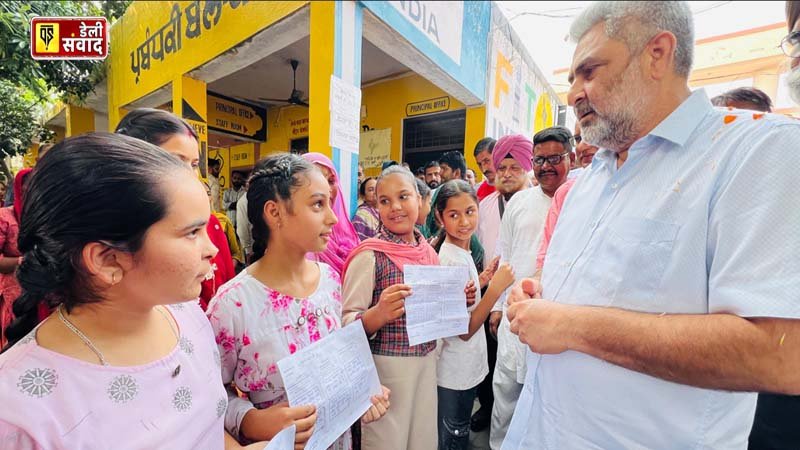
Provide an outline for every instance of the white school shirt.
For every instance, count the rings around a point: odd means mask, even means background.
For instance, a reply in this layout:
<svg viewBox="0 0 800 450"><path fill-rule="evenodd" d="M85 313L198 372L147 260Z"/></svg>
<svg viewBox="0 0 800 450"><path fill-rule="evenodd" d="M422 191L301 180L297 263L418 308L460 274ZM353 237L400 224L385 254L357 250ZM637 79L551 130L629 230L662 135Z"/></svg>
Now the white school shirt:
<svg viewBox="0 0 800 450"><path fill-rule="evenodd" d="M487 346L485 334L481 328L467 342L456 336L443 339L437 367L438 386L454 390L467 390L479 385L489 372L487 358ZM478 274L470 252L444 241L439 252L440 266L465 266L469 268L470 275L476 286L480 285ZM477 291L475 304L469 310L473 310L480 301L480 290Z"/></svg>

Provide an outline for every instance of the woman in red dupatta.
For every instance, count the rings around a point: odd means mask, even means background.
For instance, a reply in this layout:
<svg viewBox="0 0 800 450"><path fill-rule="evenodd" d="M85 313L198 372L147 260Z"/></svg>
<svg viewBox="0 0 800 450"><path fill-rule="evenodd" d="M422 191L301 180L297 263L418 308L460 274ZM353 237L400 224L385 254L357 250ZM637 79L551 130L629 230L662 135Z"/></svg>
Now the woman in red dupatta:
<svg viewBox="0 0 800 450"><path fill-rule="evenodd" d="M0 208L0 341L0 347L4 347L6 342L5 335L5 329L14 318L12 310L13 303L21 293L21 288L16 279L15 272L22 259L18 247L19 221L22 209L24 181L33 169L26 168L19 171L14 180L13 186L14 194L14 202L12 206Z"/></svg>

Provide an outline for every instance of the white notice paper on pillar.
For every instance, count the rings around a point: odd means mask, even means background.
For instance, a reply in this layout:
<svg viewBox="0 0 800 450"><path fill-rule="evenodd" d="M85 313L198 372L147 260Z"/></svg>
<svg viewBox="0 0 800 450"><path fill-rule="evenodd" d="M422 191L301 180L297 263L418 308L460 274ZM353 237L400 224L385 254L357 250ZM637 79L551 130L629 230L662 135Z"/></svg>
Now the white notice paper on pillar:
<svg viewBox="0 0 800 450"><path fill-rule="evenodd" d="M437 339L460 335L468 332L469 318L464 290L469 279L469 274L467 266L438 266L404 265L404 284L411 286L413 294L405 299L406 320L407 332L410 346L417 345Z"/></svg>
<svg viewBox="0 0 800 450"><path fill-rule="evenodd" d="M361 100L361 89L332 74L330 86L330 137L329 144L341 150L357 154L359 149L360 118Z"/></svg>
<svg viewBox="0 0 800 450"><path fill-rule="evenodd" d="M290 406L313 404L317 407L317 419L314 432L304 448L308 450L325 450L367 411L371 405L371 397L382 393L377 373L362 322L359 320L337 331L317 342L285 358L279 360L277 364L282 377Z"/></svg>

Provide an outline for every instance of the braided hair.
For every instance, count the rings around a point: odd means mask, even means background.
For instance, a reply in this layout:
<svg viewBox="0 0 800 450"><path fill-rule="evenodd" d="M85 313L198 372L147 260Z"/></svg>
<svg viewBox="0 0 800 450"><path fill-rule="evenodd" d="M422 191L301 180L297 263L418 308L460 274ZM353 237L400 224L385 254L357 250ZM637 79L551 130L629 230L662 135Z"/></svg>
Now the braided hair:
<svg viewBox="0 0 800 450"><path fill-rule="evenodd" d="M266 157L257 163L248 181L249 185L247 193L247 210L248 220L252 224L253 246L253 260L257 260L263 256L266 250L270 235L270 231L263 214L264 204L269 201L279 201L290 202L291 194L306 181L300 176L314 169L312 164L301 157L291 153L281 153Z"/></svg>
<svg viewBox="0 0 800 450"><path fill-rule="evenodd" d="M168 204L161 188L162 180L170 179L169 174L186 168L180 161L162 149L141 140L117 134L101 133L88 133L66 139L52 148L39 162L30 177L20 220L19 249L24 258L16 273L22 292L13 305L14 320L6 329L7 349L34 329L37 323L37 311L40 303L45 302L50 308L62 304L69 310L76 305L99 301L103 298L92 282L82 261L82 251L88 243L101 242L113 248L134 253L141 248L147 230L166 215Z"/></svg>

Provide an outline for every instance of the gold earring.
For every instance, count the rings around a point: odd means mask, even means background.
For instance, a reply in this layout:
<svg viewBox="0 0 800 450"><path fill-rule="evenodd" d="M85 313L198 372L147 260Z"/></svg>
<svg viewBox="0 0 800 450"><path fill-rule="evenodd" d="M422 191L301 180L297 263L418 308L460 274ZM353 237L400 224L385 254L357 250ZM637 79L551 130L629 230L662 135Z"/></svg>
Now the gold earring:
<svg viewBox="0 0 800 450"><path fill-rule="evenodd" d="M113 272L112 275L112 287L114 284L115 286L117 282L116 279L116 272Z"/></svg>

